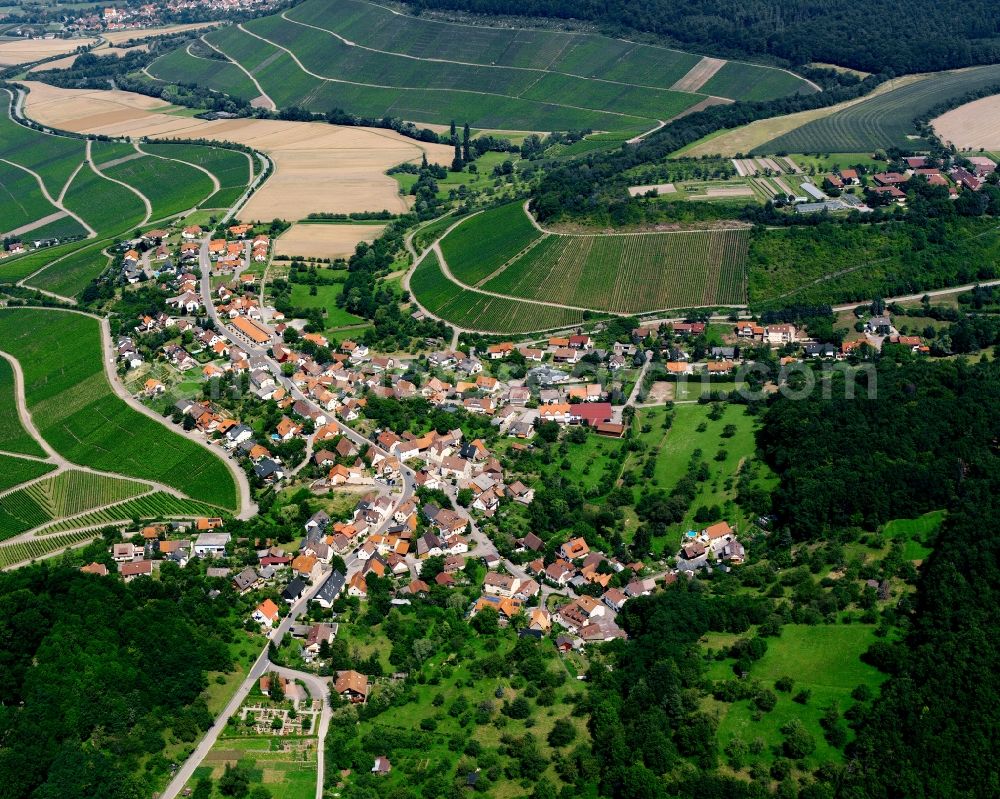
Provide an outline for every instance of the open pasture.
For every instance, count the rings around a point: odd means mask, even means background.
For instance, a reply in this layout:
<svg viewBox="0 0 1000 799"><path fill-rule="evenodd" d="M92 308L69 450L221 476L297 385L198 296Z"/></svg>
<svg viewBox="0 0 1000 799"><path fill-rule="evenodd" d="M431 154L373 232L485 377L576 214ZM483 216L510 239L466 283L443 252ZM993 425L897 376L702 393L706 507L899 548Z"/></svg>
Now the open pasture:
<svg viewBox="0 0 1000 799"><path fill-rule="evenodd" d="M931 74L921 80L907 82L905 77L897 88L892 86L886 91L819 119L814 120L754 148L752 154L765 154L779 152L863 152L892 147L913 148L916 134L915 119L937 105L972 91L1000 84L1000 63L961 70Z"/></svg>
<svg viewBox="0 0 1000 799"><path fill-rule="evenodd" d="M420 304L432 313L461 328L500 333L517 333L571 326L583 320L582 312L489 295L459 286L448 279L441 270L439 262L433 250L425 256L412 275L409 288Z"/></svg>
<svg viewBox="0 0 1000 799"><path fill-rule="evenodd" d="M752 665L749 676L762 681L770 689L780 677L791 677L795 682L791 693L779 692L776 707L757 721L754 717L754 709L748 700L716 704L722 713L717 732L720 746L724 748L734 737L749 742L760 736L767 746L766 752L779 749L783 740L780 728L794 717L801 720L816 740L816 749L806 760L811 764L840 760L843 754L826 742L820 721L826 708L836 702L842 713L852 705L851 691L860 684L876 691L886 676L860 660L860 656L876 639L873 626L856 623L848 625L783 625L780 637L767 639L768 648L763 657ZM734 676L728 659L715 675L718 680ZM811 691L811 697L805 705L794 702L792 696L804 689Z"/></svg>
<svg viewBox="0 0 1000 799"><path fill-rule="evenodd" d="M231 508L237 505L236 488L229 470L216 455L129 407L114 394L103 369L103 356L98 321L80 314L39 309L0 309L0 337L6 350L20 362L24 371L27 406L40 431L50 445L72 462L119 474L159 481L174 487L193 498Z"/></svg>

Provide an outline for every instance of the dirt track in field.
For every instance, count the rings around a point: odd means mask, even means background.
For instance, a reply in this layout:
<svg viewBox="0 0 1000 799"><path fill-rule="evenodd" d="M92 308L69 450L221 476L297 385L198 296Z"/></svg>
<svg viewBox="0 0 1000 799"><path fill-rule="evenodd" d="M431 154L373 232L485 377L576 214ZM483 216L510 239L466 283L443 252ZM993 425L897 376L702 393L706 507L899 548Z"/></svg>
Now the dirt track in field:
<svg viewBox="0 0 1000 799"><path fill-rule="evenodd" d="M693 66L687 73L671 86L672 91L699 92L702 86L706 83L726 64L725 60L705 56Z"/></svg>

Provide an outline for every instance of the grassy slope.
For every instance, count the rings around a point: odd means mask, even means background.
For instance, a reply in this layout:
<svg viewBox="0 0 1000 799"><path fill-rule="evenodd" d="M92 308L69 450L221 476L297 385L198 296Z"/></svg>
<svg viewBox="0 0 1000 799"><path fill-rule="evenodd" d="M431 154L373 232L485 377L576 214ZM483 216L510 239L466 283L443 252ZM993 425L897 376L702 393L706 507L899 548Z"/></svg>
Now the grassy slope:
<svg viewBox="0 0 1000 799"><path fill-rule="evenodd" d="M9 352L20 361L25 373L27 403L45 438L71 461L130 476L159 480L173 486L193 497L234 509L237 503L236 488L232 477L222 461L195 444L127 406L113 394L102 368L103 359L97 321L77 314L31 309L7 309L0 311L0 338Z"/></svg>
<svg viewBox="0 0 1000 799"><path fill-rule="evenodd" d="M783 737L779 728L792 719L799 719L806 725L816 741L816 750L806 761L812 765L842 759L839 751L825 742L819 722L825 708L836 701L842 712L853 704L850 693L858 685L866 685L876 692L885 677L874 668L863 663L858 656L876 640L873 627L859 624L845 625L784 625L780 638L768 639L768 649L764 656L751 666L750 677L761 681L773 690L773 682L784 675L796 680L792 693L778 693L778 702L774 709L755 723L750 702L745 700L731 704L715 703L721 715L718 731L720 747L724 749L735 736L749 743L759 736L768 745L764 757L771 759L770 749L780 747ZM713 664L710 676L716 679L732 678L731 660ZM806 687L813 693L807 705L794 702L791 697Z"/></svg>

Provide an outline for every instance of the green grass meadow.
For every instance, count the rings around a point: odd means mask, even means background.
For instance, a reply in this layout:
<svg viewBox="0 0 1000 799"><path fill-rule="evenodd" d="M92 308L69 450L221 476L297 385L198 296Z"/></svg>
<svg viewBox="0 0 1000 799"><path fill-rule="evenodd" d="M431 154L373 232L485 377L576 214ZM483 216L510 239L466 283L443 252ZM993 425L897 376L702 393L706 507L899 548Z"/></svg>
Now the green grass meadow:
<svg viewBox="0 0 1000 799"><path fill-rule="evenodd" d="M778 700L774 709L756 721L750 700L741 700L731 704L708 699L707 710L718 714L718 739L722 750L737 736L748 744L760 737L767 746L762 757L766 762L771 760L784 739L780 728L792 719L800 719L816 740L816 749L806 760L808 765L842 760L841 752L826 742L819 722L826 708L835 702L842 713L855 703L850 694L858 685L867 685L875 694L886 676L860 660L860 656L876 639L873 626L854 623L849 625L783 625L780 637L767 639L767 653L750 668L749 678L757 680L773 691L775 681L786 676L795 680L792 692L776 692ZM712 680L733 679L732 659L712 662L709 675ZM811 698L804 706L791 698L804 689L811 690Z"/></svg>

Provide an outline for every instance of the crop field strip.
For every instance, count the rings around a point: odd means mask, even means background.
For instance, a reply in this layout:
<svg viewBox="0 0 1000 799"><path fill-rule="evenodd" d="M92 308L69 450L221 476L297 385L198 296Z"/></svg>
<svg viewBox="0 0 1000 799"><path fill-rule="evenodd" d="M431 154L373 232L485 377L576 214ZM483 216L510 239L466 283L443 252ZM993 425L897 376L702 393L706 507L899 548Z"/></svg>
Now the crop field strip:
<svg viewBox="0 0 1000 799"><path fill-rule="evenodd" d="M0 569L4 569L16 564L40 558L93 539L97 537L96 532L87 531L30 540L0 547Z"/></svg>
<svg viewBox="0 0 1000 799"><path fill-rule="evenodd" d="M192 518L217 514L218 507L191 500L181 499L162 492L154 492L140 497L122 502L111 507L82 514L74 517L53 522L34 532L42 540L46 540L49 535L98 526L130 522L134 520L153 520L165 518Z"/></svg>
<svg viewBox="0 0 1000 799"><path fill-rule="evenodd" d="M135 498L145 493L151 493L150 487L135 481L102 476L75 470L62 472L7 495L0 500L0 541L57 520L77 515Z"/></svg>
<svg viewBox="0 0 1000 799"><path fill-rule="evenodd" d="M0 453L0 491L7 490L45 475L55 470L57 467L51 463L22 458Z"/></svg>
<svg viewBox="0 0 1000 799"><path fill-rule="evenodd" d="M746 303L745 264L749 241L748 231L741 229L602 235L567 235L543 233L533 226L520 204L510 204L475 215L457 225L441 241L442 252L454 277L466 286L526 300L549 302L615 313L628 313L706 305L741 305Z"/></svg>
<svg viewBox="0 0 1000 799"><path fill-rule="evenodd" d="M295 105L321 111L337 106L364 116L392 115L425 123L460 118L483 128L543 130L587 127L599 130L642 131L703 101L707 94L671 91L670 87L702 60L693 54L594 35L456 25L394 14L373 4L348 0L339 3L307 2L282 13L207 33L205 40L249 72L279 107ZM211 88L249 100L260 94L245 75L234 77L223 67L213 74L210 62L183 48L157 60L148 70L160 79L179 81L195 79ZM747 95L762 99L815 89L806 81L777 69L727 61L716 77L734 86L745 85Z"/></svg>
<svg viewBox="0 0 1000 799"><path fill-rule="evenodd" d="M410 282L411 291L420 303L432 313L462 328L503 333L516 333L565 327L580 323L583 318L582 312L489 295L459 286L448 279L441 269L436 254L432 250L423 259L414 272Z"/></svg>
<svg viewBox="0 0 1000 799"><path fill-rule="evenodd" d="M231 509L237 505L236 486L225 464L213 454L125 404L113 392L105 376L98 321L83 315L39 309L0 309L0 338L6 350L21 363L25 375L27 404L41 434L54 449L72 462L125 476L158 481L173 486L193 498Z"/></svg>
<svg viewBox="0 0 1000 799"><path fill-rule="evenodd" d="M45 457L46 453L38 443L22 425L17 411L16 390L13 367L6 359L0 357L0 451Z"/></svg>
<svg viewBox="0 0 1000 799"><path fill-rule="evenodd" d="M917 134L912 121L936 105L972 91L1000 83L1000 63L958 71L937 73L883 93L832 114L809 122L752 150L750 154L766 154L780 152L810 153L815 152L870 152L876 149L893 147L912 148L915 142L907 137Z"/></svg>

